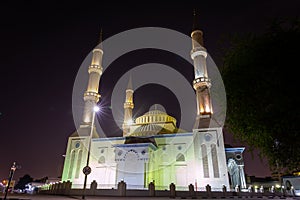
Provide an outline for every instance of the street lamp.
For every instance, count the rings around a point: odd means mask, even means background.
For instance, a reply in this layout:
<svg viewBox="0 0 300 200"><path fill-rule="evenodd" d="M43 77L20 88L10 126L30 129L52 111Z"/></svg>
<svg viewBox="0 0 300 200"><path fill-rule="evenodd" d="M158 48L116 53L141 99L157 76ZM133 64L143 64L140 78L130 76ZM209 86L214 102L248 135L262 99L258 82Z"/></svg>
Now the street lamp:
<svg viewBox="0 0 300 200"><path fill-rule="evenodd" d="M91 146L91 141L93 133L95 117L96 112L97 112L101 109L97 106L95 106L93 107L93 111L91 127L88 143L88 148L87 161L86 165L83 169L83 172L85 176L84 180L83 191L82 199L85 199L86 188L87 180L87 176L91 173L91 169L89 165L90 152Z"/></svg>
<svg viewBox="0 0 300 200"><path fill-rule="evenodd" d="M13 162L13 166L12 164L9 175L9 180L7 186L5 190L5 195L3 199L4 200L6 200L7 195L10 185L11 182L15 171L17 167L16 164L16 162Z"/></svg>

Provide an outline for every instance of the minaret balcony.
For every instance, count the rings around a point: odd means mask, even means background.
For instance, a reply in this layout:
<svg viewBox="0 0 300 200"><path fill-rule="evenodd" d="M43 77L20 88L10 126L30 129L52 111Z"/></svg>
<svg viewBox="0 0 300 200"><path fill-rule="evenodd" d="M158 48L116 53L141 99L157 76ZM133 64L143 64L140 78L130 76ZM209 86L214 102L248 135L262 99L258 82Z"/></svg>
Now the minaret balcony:
<svg viewBox="0 0 300 200"><path fill-rule="evenodd" d="M99 52L103 54L103 50L99 47L101 46L99 44L95 49L94 48L92 52L94 52L92 53Z"/></svg>
<svg viewBox="0 0 300 200"><path fill-rule="evenodd" d="M90 65L88 69L89 74L90 73L94 72L100 74L101 76L103 69L100 65Z"/></svg>
<svg viewBox="0 0 300 200"><path fill-rule="evenodd" d="M91 92L87 91L84 93L84 99L85 101L90 100L98 102L100 97L101 97L101 95L95 92Z"/></svg>
<svg viewBox="0 0 300 200"><path fill-rule="evenodd" d="M200 112L199 118L211 118L212 114L211 112Z"/></svg>
<svg viewBox="0 0 300 200"><path fill-rule="evenodd" d="M198 77L200 78L196 78L193 82L194 89L196 89L200 87L205 86L210 87L211 85L210 79L206 77Z"/></svg>
<svg viewBox="0 0 300 200"><path fill-rule="evenodd" d="M129 108L133 109L134 108L134 104L131 102L125 102L124 105L125 110L127 108Z"/></svg>
<svg viewBox="0 0 300 200"><path fill-rule="evenodd" d="M206 58L207 56L207 52L205 48L201 46L202 47L197 47L192 49L190 53L192 59L193 59L198 56L202 56Z"/></svg>

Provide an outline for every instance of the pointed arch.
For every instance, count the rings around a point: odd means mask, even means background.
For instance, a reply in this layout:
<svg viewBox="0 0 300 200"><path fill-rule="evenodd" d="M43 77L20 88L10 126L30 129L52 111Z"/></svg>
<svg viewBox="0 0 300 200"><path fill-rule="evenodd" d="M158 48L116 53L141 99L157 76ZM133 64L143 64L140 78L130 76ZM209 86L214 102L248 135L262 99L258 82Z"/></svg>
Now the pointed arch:
<svg viewBox="0 0 300 200"><path fill-rule="evenodd" d="M82 157L82 150L79 150L78 153L77 165L76 169L75 178L79 178L80 171L81 167Z"/></svg>
<svg viewBox="0 0 300 200"><path fill-rule="evenodd" d="M68 179L71 179L72 177L74 165L75 159L75 152L76 154L75 150L72 150L70 156L70 164L68 176Z"/></svg>
<svg viewBox="0 0 300 200"><path fill-rule="evenodd" d="M176 161L179 162L184 162L185 160L185 156L181 153L179 153L176 157Z"/></svg>
<svg viewBox="0 0 300 200"><path fill-rule="evenodd" d="M101 156L98 161L99 164L104 164L105 162L105 157L103 156Z"/></svg>
<svg viewBox="0 0 300 200"><path fill-rule="evenodd" d="M202 156L203 170L204 178L209 178L209 168L208 161L207 148L205 144L202 144L201 147Z"/></svg>
<svg viewBox="0 0 300 200"><path fill-rule="evenodd" d="M218 159L216 144L211 144L211 152L212 160L213 168L214 178L219 178L220 176L219 170Z"/></svg>

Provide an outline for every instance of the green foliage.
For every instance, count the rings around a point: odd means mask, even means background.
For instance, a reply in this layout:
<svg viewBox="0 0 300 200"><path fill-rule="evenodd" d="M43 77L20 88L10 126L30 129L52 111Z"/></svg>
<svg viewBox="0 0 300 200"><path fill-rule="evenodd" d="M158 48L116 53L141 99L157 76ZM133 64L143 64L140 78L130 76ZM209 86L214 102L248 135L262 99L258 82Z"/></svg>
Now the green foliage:
<svg viewBox="0 0 300 200"><path fill-rule="evenodd" d="M261 151L261 156L268 159L271 168L290 171L299 169L300 159L300 153L299 124L300 120L299 97L299 72L300 66L299 62L300 54L300 23L298 18L291 20L277 20L272 23L264 34L258 35L251 34L244 36L235 36L230 39L231 42L230 47L225 54L223 64L221 71L226 90L227 98L227 116L225 127L234 133L236 138L248 144L253 148L257 148Z"/></svg>

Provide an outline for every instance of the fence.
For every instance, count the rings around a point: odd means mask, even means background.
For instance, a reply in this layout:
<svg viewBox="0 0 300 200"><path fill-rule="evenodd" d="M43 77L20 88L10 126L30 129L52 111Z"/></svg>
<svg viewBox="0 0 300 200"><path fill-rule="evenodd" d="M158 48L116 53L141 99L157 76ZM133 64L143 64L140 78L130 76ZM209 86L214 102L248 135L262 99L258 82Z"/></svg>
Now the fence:
<svg viewBox="0 0 300 200"><path fill-rule="evenodd" d="M116 185L111 185L99 186L95 180L89 185L85 191L85 195L90 196L119 196L144 197L151 196L176 198L174 197L189 198L231 198L235 197L244 198L250 198L254 197L261 198L264 196L271 197L278 197L282 198L295 196L295 193L289 191L283 190L279 192L273 191L273 192L265 190L259 192L255 192L255 190L250 190L246 192L241 192L238 188L234 191L228 191L224 185L222 188L212 188L207 184L205 188L201 188L201 191L195 190L194 185L191 184L184 188L180 187L176 187L175 183L171 183L167 189L160 189L160 186L156 187L152 181L147 188L139 189L128 189L126 184L123 180ZM65 195L74 196L78 196L83 195L84 190L78 186L73 187L71 181L66 181L44 186L39 188L38 193L41 194ZM110 189L103 189L108 188Z"/></svg>

